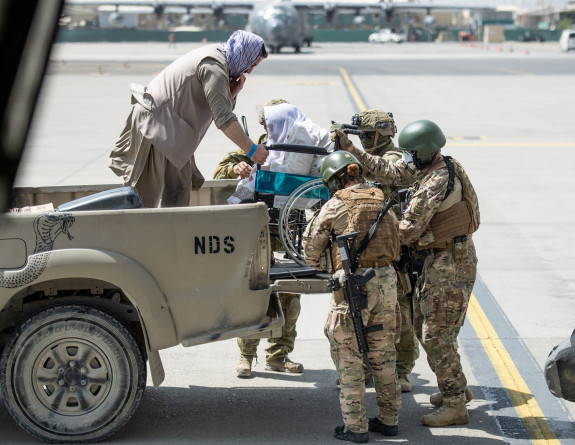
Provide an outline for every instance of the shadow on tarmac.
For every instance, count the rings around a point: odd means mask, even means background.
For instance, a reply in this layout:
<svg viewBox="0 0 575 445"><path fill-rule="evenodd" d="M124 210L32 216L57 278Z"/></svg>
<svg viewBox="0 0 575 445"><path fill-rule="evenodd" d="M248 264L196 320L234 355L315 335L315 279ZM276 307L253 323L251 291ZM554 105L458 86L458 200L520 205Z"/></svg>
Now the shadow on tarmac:
<svg viewBox="0 0 575 445"><path fill-rule="evenodd" d="M243 386L244 379L238 379L236 387L217 387L191 386L187 388L175 387L147 387L139 408L127 426L105 443L136 443L261 444L342 444L332 436L334 428L342 423L339 405L339 391L335 385L336 373L333 369L307 370L300 375L271 372L255 372L253 378L247 380L263 379L277 381L278 387L265 387ZM411 374L410 378L415 387L412 393L403 393L398 437L386 438L376 433L370 433L370 442L390 441L435 444L443 444L449 441L459 444L487 445L504 443L489 413L492 409L497 410L499 405L492 407L484 400L481 389L477 387L471 388L476 398L469 404L470 414L470 425L431 429L420 424L420 417L434 410L428 402L430 394L435 391L435 387L422 385L429 383L427 379L419 379L417 374ZM0 408L0 429L12 444L39 443L19 429L10 417L5 408ZM375 390L367 389L368 417L374 417L376 408ZM310 386L284 386L281 382L294 381ZM512 435L513 439L523 439L527 437ZM502 417L504 421L516 419ZM498 388L487 388L490 392Z"/></svg>

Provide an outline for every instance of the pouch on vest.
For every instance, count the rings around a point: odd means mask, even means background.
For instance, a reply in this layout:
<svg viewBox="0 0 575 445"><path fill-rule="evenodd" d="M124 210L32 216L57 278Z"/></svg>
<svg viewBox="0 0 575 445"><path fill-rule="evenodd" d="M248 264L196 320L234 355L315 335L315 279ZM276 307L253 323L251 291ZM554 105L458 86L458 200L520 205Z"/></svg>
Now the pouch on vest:
<svg viewBox="0 0 575 445"><path fill-rule="evenodd" d="M547 385L551 393L555 396L570 401L575 402L575 329L570 337L552 349L545 363L544 371Z"/></svg>
<svg viewBox="0 0 575 445"><path fill-rule="evenodd" d="M450 240L458 236L469 234L473 232L471 228L472 219L466 201L461 201L448 209L440 213L436 213L430 222L430 227L435 237L435 242L437 243Z"/></svg>
<svg viewBox="0 0 575 445"><path fill-rule="evenodd" d="M463 259L467 257L468 253L468 239L466 235L462 236L454 237L454 241L452 245L452 252L454 260L458 261Z"/></svg>

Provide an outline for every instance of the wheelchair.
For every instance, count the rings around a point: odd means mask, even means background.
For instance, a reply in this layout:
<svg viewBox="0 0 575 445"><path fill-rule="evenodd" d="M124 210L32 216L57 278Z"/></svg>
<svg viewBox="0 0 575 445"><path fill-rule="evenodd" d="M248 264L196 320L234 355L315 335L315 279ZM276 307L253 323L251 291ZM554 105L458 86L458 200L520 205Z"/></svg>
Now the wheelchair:
<svg viewBox="0 0 575 445"><path fill-rule="evenodd" d="M270 217L270 232L272 237L277 238L277 242L272 241L272 246L281 246L287 257L302 266L307 266L303 254L303 233L307 224L313 215L332 195L319 177L261 170L259 164L256 171L255 192L255 199L267 203ZM325 148L313 146L286 144L271 144L267 146L268 150L275 150L311 154L323 156L330 154Z"/></svg>
<svg viewBox="0 0 575 445"><path fill-rule="evenodd" d="M331 193L319 177L299 175L261 170L258 164L256 175L255 195L257 200L261 200L267 203L270 216L270 232L274 237L278 237L287 257L291 259L301 266L308 266L303 255L303 232L314 214L319 209L331 198ZM326 148L315 146L287 144L269 144L266 149L311 154L325 156L331 153ZM362 137L364 133L358 129L357 120L354 116L351 125L345 124L341 126L345 133ZM337 137L333 151L340 150L339 140ZM277 197L282 196L285 198L281 200Z"/></svg>

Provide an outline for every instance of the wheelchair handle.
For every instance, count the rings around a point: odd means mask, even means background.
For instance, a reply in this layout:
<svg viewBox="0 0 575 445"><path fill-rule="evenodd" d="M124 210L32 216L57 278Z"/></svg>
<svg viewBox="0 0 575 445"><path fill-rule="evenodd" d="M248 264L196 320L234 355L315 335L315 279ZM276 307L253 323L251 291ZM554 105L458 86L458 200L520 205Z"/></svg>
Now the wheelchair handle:
<svg viewBox="0 0 575 445"><path fill-rule="evenodd" d="M299 153L319 155L328 155L329 153L326 148L316 146L306 145L288 144L284 144L277 143L265 146L269 150L282 151L295 153Z"/></svg>

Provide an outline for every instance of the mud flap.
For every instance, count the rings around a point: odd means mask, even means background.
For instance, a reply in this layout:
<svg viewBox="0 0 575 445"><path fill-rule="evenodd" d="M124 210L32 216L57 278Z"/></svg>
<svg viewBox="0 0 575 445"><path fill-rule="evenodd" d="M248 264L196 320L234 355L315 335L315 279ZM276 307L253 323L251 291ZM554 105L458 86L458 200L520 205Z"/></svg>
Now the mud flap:
<svg viewBox="0 0 575 445"><path fill-rule="evenodd" d="M186 347L238 337L245 339L254 338L264 338L280 336L285 322L284 316L277 293L271 291L267 313L259 323L220 331L212 332L184 339L181 342L182 346Z"/></svg>

